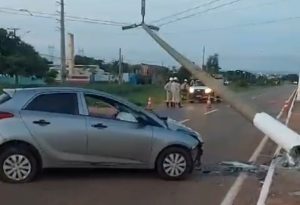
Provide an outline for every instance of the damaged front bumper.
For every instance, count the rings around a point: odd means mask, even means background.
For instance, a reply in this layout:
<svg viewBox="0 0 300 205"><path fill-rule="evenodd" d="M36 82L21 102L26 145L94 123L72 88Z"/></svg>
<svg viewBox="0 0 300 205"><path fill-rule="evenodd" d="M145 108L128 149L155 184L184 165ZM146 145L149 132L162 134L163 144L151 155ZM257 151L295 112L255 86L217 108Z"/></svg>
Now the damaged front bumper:
<svg viewBox="0 0 300 205"><path fill-rule="evenodd" d="M201 166L201 158L203 154L203 143L199 143L191 152L193 161L194 163L194 168L199 169Z"/></svg>

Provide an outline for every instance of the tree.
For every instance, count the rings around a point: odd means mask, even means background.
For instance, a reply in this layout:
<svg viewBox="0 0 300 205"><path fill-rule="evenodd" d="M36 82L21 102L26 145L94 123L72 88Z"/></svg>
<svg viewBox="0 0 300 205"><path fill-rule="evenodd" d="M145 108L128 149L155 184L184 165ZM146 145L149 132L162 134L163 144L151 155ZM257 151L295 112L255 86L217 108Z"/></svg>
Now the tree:
<svg viewBox="0 0 300 205"><path fill-rule="evenodd" d="M35 76L39 78L44 77L49 69L48 61L40 56L35 50L32 46L24 42L18 37L14 36L9 33L4 29L0 29L0 74L7 74L11 76L15 76L16 84L18 84L18 76L22 75L23 76Z"/></svg>
<svg viewBox="0 0 300 205"><path fill-rule="evenodd" d="M220 72L218 71L222 68L219 67L219 58L218 54L214 54L214 55L209 56L207 60L206 66L204 68L205 71L211 74L216 74Z"/></svg>
<svg viewBox="0 0 300 205"><path fill-rule="evenodd" d="M97 65L101 68L104 62L103 60L97 59L90 57L85 56L75 55L75 64L80 65Z"/></svg>
<svg viewBox="0 0 300 205"><path fill-rule="evenodd" d="M48 84L52 84L54 83L56 78L57 78L58 72L58 71L51 69L53 70L49 70L46 74L45 78L45 82Z"/></svg>

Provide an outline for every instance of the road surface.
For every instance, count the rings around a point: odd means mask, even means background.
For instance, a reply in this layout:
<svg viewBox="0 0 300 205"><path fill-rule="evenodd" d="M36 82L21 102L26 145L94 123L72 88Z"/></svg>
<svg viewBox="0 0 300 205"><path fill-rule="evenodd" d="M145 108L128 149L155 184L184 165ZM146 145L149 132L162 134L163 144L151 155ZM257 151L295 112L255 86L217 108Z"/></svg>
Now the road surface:
<svg viewBox="0 0 300 205"><path fill-rule="evenodd" d="M120 204L127 205L140 204L189 205L201 204L208 205L215 205L220 204L235 180L237 176L230 176L203 174L199 171L195 171L186 181L164 181L158 178L153 171L111 170L76 170L47 170L38 181L28 184L17 185L0 183L0 204L7 205L82 205L113 205ZM159 113L173 118L180 121L200 132L205 140L203 163L207 166L226 160L240 160L247 161L262 139L263 135L238 113L233 111L225 102L220 104L214 104L211 113L207 111L204 104L187 104L181 109L170 109L160 108ZM290 85L285 85L279 87L253 90L239 95L247 100L253 101L273 116L277 115L295 87ZM259 191L259 181L254 177L250 177L242 187L235 204L255 204ZM273 151L274 144L270 142L264 151L264 155L260 157L260 162L268 162Z"/></svg>

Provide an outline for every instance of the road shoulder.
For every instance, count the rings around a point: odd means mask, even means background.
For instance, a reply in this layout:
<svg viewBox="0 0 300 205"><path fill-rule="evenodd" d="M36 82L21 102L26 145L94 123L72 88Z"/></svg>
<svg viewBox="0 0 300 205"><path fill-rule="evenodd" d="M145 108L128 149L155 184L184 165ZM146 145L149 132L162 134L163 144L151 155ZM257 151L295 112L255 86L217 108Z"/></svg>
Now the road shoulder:
<svg viewBox="0 0 300 205"><path fill-rule="evenodd" d="M274 177L272 186L269 195L267 202L268 205L283 205L281 204L290 205L296 205L300 204L300 170L293 169L289 169L277 168L276 173ZM300 102L295 102L294 109L293 107L292 115L290 120L289 127L299 133L300 133Z"/></svg>

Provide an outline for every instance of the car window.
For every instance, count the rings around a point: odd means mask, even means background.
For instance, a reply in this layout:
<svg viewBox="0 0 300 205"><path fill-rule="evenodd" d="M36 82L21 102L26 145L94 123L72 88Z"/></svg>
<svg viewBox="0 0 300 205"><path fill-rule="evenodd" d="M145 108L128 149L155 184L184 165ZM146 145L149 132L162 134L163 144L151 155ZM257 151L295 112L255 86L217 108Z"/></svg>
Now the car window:
<svg viewBox="0 0 300 205"><path fill-rule="evenodd" d="M43 94L38 96L28 104L28 105L25 109L27 110L38 111L54 113L67 114L77 115L79 113L78 108L77 94L73 93L52 93L50 94Z"/></svg>
<svg viewBox="0 0 300 205"><path fill-rule="evenodd" d="M85 95L85 98L89 114L89 116L96 117L105 118L107 118L114 119L118 112L118 109L117 109L109 103L107 102L102 98L98 96L92 95Z"/></svg>
<svg viewBox="0 0 300 205"><path fill-rule="evenodd" d="M0 97L0 104L2 104L10 100L11 98L8 94L4 93L5 94L1 94Z"/></svg>
<svg viewBox="0 0 300 205"><path fill-rule="evenodd" d="M130 122L137 122L132 110L131 110L127 107L113 100L99 96L86 94L85 97L86 102L89 114L89 116L103 118L112 119Z"/></svg>
<svg viewBox="0 0 300 205"><path fill-rule="evenodd" d="M195 84L195 86L206 86L200 81L196 81Z"/></svg>

